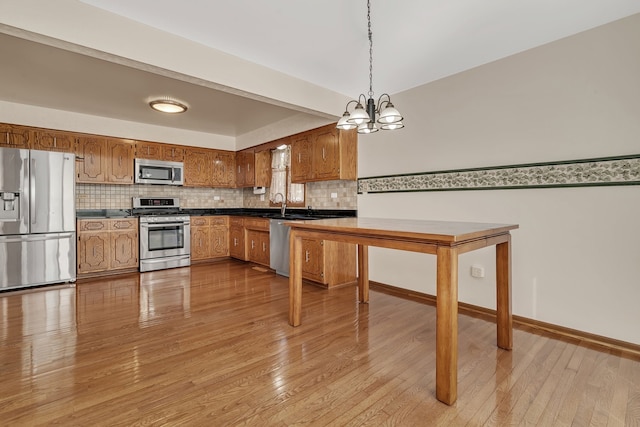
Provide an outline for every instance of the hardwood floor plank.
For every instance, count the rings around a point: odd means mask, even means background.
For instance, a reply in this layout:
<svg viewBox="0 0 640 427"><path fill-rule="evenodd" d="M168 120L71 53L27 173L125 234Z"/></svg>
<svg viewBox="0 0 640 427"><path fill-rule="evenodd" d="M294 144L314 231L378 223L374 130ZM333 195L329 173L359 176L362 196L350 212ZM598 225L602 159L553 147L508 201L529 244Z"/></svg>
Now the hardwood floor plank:
<svg viewBox="0 0 640 427"><path fill-rule="evenodd" d="M458 316L458 402L450 407L435 400L435 307L372 290L369 304L357 304L357 287L329 289L303 284L303 324L295 329L288 324L288 280L271 272L254 270L249 264L231 260L171 270L81 281L76 285L0 293L0 424L14 426L55 425L127 426L224 425L274 426L487 425L640 425L640 360L570 340L559 341L524 327L515 329L513 352L496 348L495 324L477 316Z"/></svg>

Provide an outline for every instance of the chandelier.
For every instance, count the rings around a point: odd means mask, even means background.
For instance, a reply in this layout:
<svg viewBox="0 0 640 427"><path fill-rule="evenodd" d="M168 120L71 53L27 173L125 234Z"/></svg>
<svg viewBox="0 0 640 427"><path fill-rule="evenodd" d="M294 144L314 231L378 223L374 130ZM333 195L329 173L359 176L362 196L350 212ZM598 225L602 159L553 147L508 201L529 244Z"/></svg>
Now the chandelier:
<svg viewBox="0 0 640 427"><path fill-rule="evenodd" d="M337 124L337 128L343 130L348 130L356 128L358 133L365 134L376 132L380 129L387 130L393 130L405 127L402 122L403 118L399 112L391 102L390 96L385 93L380 96L376 104L373 98L372 75L373 75L372 58L373 49L371 25L370 0L367 0L367 13L368 29L369 51L369 86L368 99L364 94L360 94L357 100L352 100L347 103L343 115ZM349 114L349 105L355 104L353 111Z"/></svg>

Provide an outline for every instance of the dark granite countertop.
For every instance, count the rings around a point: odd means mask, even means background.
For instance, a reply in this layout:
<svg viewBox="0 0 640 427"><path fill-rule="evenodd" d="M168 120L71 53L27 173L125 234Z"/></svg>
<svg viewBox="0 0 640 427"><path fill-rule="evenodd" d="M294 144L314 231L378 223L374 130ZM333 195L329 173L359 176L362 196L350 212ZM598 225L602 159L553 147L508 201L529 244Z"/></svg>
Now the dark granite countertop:
<svg viewBox="0 0 640 427"><path fill-rule="evenodd" d="M200 209L194 208L188 208L184 209L180 209L179 213L183 215L195 216L216 215L251 216L266 218L282 218L280 212L280 208L204 208ZM296 218L300 219L309 218L326 218L357 217L357 210L324 210L287 208L285 218ZM149 215L149 211L142 211L130 209L84 209L75 211L77 219L100 218L113 218L136 217L144 215Z"/></svg>

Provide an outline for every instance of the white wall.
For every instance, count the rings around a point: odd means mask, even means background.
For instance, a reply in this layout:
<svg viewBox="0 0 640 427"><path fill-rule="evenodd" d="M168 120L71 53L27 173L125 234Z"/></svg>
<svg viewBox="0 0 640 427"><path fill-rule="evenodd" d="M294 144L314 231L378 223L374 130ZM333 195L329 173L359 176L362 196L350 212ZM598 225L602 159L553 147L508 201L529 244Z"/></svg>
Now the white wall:
<svg viewBox="0 0 640 427"><path fill-rule="evenodd" d="M359 139L359 177L612 156L640 153L640 14L393 96L394 105L404 113L406 129L364 136ZM513 308L515 314L640 345L640 186L367 194L358 196L359 216L519 223L520 229L513 232ZM435 295L435 259L415 254L371 248L371 280ZM460 256L460 301L495 309L494 268L495 256L492 248ZM472 263L484 266L488 275L483 279L470 278L469 269Z"/></svg>

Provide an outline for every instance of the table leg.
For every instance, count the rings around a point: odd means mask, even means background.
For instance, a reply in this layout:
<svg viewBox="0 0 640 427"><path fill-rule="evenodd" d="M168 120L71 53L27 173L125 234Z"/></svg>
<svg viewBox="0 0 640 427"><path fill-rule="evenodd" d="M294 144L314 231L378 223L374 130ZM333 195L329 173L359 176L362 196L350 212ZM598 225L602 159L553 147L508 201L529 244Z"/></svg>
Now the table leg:
<svg viewBox="0 0 640 427"><path fill-rule="evenodd" d="M512 285L511 270L511 237L509 233L506 242L496 245L496 274L497 278L496 282L497 308L497 343L498 347L509 350L513 348L512 315L511 290Z"/></svg>
<svg viewBox="0 0 640 427"><path fill-rule="evenodd" d="M457 367L458 345L458 250L450 247L437 247L437 262L436 343L436 398L449 406L456 402L457 396Z"/></svg>
<svg viewBox="0 0 640 427"><path fill-rule="evenodd" d="M369 299L369 277L368 254L368 246L361 244L357 245L358 260L358 285L359 301L362 303L368 303Z"/></svg>
<svg viewBox="0 0 640 427"><path fill-rule="evenodd" d="M299 326L301 323L301 309L302 287L302 239L296 230L291 230L290 239L289 243L290 247L290 262L289 271L290 275L289 280L289 322L291 326Z"/></svg>

